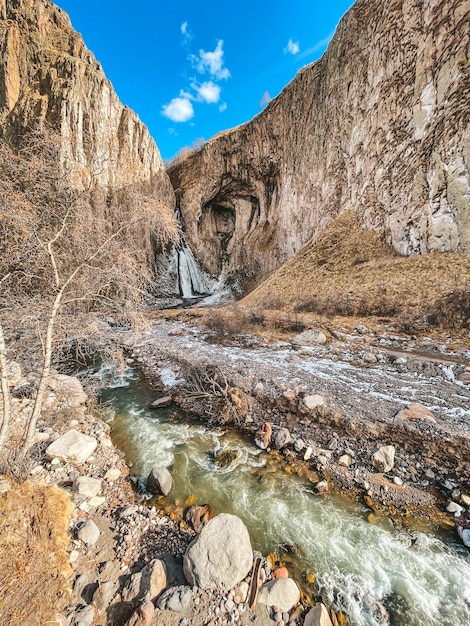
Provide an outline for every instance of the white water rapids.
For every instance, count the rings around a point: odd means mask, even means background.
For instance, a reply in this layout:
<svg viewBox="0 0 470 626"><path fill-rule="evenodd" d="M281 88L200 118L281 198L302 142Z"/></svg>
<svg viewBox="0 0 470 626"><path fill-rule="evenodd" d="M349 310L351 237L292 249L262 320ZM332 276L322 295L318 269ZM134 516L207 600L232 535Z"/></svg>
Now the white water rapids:
<svg viewBox="0 0 470 626"><path fill-rule="evenodd" d="M367 521L369 509L331 497L316 495L310 484L279 471L269 463L269 457L234 432L209 429L199 424L195 425L181 419L171 419L168 411L152 411L146 408L155 395L138 380L126 380L103 393L105 399L114 398L115 417L111 423L114 442L133 464L132 470L138 477L145 478L155 464L170 466L175 485L169 499L183 501L192 493L197 503L210 503L217 512L231 512L242 518L248 527L254 548L266 553L280 549L284 543L298 547L294 574L300 581L306 572L314 572L321 594L327 602L348 615L350 626L383 626L387 624L402 626L467 626L470 622L470 559L468 550L450 536L397 529L389 520L384 519L375 524ZM214 463L215 454L223 448L237 452L237 458L228 468L222 469Z"/></svg>

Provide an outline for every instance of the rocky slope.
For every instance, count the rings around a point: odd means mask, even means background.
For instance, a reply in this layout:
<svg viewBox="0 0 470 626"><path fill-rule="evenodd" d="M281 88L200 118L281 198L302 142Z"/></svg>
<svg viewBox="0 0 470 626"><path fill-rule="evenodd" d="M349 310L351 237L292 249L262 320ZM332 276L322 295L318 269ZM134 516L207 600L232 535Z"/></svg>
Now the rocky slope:
<svg viewBox="0 0 470 626"><path fill-rule="evenodd" d="M146 192L173 208L173 193L157 147L147 130L135 113L121 103L100 65L85 45L80 35L74 31L65 12L47 0L0 0L0 133L7 137L18 137L26 129L45 122L61 133L65 163L72 169L75 185L98 186L110 189L117 189L138 183L143 184Z"/></svg>
<svg viewBox="0 0 470 626"><path fill-rule="evenodd" d="M468 102L470 90L468 18L470 3L466 0L359 0L342 20L324 58L302 70L266 110L248 124L218 136L169 170L187 229L188 240L205 268L216 275L224 268L253 275L267 274L293 255L338 214L346 210L356 211L363 226L384 232L387 240L400 254L411 255L437 251L468 251L470 246L470 136Z"/></svg>

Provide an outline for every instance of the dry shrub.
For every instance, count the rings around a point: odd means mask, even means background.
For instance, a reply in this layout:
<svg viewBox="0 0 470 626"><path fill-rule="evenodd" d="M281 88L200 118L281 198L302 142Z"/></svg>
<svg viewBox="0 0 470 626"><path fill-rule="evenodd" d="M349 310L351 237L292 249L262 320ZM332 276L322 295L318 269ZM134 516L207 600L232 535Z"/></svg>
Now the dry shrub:
<svg viewBox="0 0 470 626"><path fill-rule="evenodd" d="M69 526L72 513L72 505L65 491L58 488L38 485L30 481L16 487L0 498L0 623L4 626L43 626L48 623L55 623L55 614L61 610L67 599L70 583L71 570L67 552L69 544Z"/></svg>
<svg viewBox="0 0 470 626"><path fill-rule="evenodd" d="M441 297L437 301L425 315L427 323L431 326L437 326L457 330L470 327L470 288L455 290Z"/></svg>

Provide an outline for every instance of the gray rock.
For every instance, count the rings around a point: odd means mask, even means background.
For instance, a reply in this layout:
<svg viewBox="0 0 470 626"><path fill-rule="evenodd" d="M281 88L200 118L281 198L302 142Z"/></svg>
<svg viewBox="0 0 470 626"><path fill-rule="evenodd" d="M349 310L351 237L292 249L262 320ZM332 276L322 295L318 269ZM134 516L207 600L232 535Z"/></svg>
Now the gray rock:
<svg viewBox="0 0 470 626"><path fill-rule="evenodd" d="M470 529L463 528L458 526L457 530L458 534L464 545L470 548Z"/></svg>
<svg viewBox="0 0 470 626"><path fill-rule="evenodd" d="M298 438L294 443L294 448L297 452L301 452L305 447L305 443L302 439Z"/></svg>
<svg viewBox="0 0 470 626"><path fill-rule="evenodd" d="M316 604L307 614L304 622L304 626L333 626L327 609L323 604Z"/></svg>
<svg viewBox="0 0 470 626"><path fill-rule="evenodd" d="M133 574L127 582L122 592L122 599L126 602L136 602L148 599L154 601L157 597L167 586L167 573L165 563L158 559L154 559L146 565L140 572Z"/></svg>
<svg viewBox="0 0 470 626"><path fill-rule="evenodd" d="M170 473L166 467L162 466L155 466L150 473L147 479L147 491L153 494L163 494L165 497L171 490L173 481Z"/></svg>
<svg viewBox="0 0 470 626"><path fill-rule="evenodd" d="M275 449L279 450L288 445L293 441L289 431L287 428L280 428L274 435L272 439L272 444Z"/></svg>
<svg viewBox="0 0 470 626"><path fill-rule="evenodd" d="M109 581L101 583L96 590L93 596L93 603L98 613L103 613L111 603L118 590L119 586L119 582L117 581Z"/></svg>
<svg viewBox="0 0 470 626"><path fill-rule="evenodd" d="M82 608L77 610L75 616L75 623L74 621L75 626L92 626L95 616L95 611L93 605L87 605Z"/></svg>
<svg viewBox="0 0 470 626"><path fill-rule="evenodd" d="M395 446L382 446L378 451L373 454L372 459L374 468L381 472L386 473L392 470L394 466Z"/></svg>
<svg viewBox="0 0 470 626"><path fill-rule="evenodd" d="M303 332L298 335L292 339L292 343L299 346L320 345L324 345L327 341L326 335L320 331L316 329L311 329Z"/></svg>
<svg viewBox="0 0 470 626"><path fill-rule="evenodd" d="M77 492L79 495L83 495L85 497L90 497L97 496L101 491L102 484L101 480L86 476L80 476L73 482L73 491Z"/></svg>
<svg viewBox="0 0 470 626"><path fill-rule="evenodd" d="M185 586L180 586L176 587L172 587L164 592L157 601L157 607L162 610L170 610L176 612L184 612L188 607L192 599L193 595L191 587Z"/></svg>
<svg viewBox="0 0 470 626"><path fill-rule="evenodd" d="M69 462L77 464L83 464L93 453L97 446L97 442L95 438L81 433L75 429L71 429L46 448L46 454L48 461L57 458Z"/></svg>
<svg viewBox="0 0 470 626"><path fill-rule="evenodd" d="M100 531L96 524L91 520L87 520L79 529L77 533L77 537L82 541L89 546L96 544L100 536Z"/></svg>
<svg viewBox="0 0 470 626"><path fill-rule="evenodd" d="M463 507L457 503L451 501L446 507L446 510L450 513L451 513L456 517L460 517L461 513L464 511L464 507Z"/></svg>
<svg viewBox="0 0 470 626"><path fill-rule="evenodd" d="M271 607L275 607L284 613L289 611L300 601L300 592L295 582L290 578L281 578L267 582L261 587L258 598L258 602Z"/></svg>
<svg viewBox="0 0 470 626"><path fill-rule="evenodd" d="M120 512L119 518L124 518L129 517L133 515L138 511L138 507L135 505L130 505L126 507Z"/></svg>
<svg viewBox="0 0 470 626"><path fill-rule="evenodd" d="M186 578L191 585L206 589L214 589L229 590L245 578L252 566L253 558L253 553L247 528L238 517L228 514L220 514L208 522L202 529L200 533L189 545L184 556L183 567Z"/></svg>
<svg viewBox="0 0 470 626"><path fill-rule="evenodd" d="M165 396L155 400L150 404L150 408L154 409L163 408L170 406L172 404L172 400L171 396Z"/></svg>

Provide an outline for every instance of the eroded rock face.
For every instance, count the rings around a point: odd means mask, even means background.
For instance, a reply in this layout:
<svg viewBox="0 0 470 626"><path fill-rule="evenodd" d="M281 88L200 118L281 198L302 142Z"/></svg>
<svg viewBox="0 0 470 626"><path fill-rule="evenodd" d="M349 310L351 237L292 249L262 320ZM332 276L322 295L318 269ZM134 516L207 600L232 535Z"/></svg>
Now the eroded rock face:
<svg viewBox="0 0 470 626"><path fill-rule="evenodd" d="M359 0L342 20L324 58L302 70L266 110L248 124L215 137L200 150L169 169L187 229L187 240L202 263L213 275L225 270L259 276L270 272L293 255L337 215L346 210L355 210L365 228L380 229L398 252L408 255L439 251L470 251L470 130L467 111L470 86L467 51L469 39L467 24L468 3L460 0Z"/></svg>
<svg viewBox="0 0 470 626"><path fill-rule="evenodd" d="M61 133L64 162L77 186L119 189L131 185L140 184L145 193L169 206L174 206L174 196L157 147L146 128L134 112L122 105L100 65L85 45L80 34L74 31L66 13L48 0L0 0L0 134L16 137L27 128L32 128L39 122L46 122Z"/></svg>

